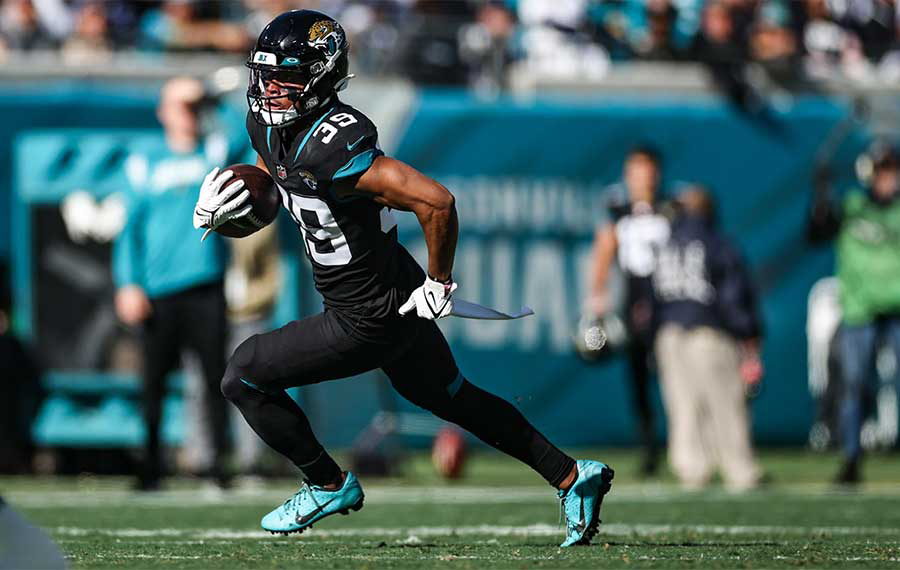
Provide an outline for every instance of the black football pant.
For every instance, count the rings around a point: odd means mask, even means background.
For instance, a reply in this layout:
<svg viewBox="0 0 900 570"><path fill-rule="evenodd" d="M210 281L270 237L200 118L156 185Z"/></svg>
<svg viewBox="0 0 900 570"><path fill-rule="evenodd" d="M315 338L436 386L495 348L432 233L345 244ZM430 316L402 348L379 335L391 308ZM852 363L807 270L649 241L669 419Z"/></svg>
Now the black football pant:
<svg viewBox="0 0 900 570"><path fill-rule="evenodd" d="M629 365L633 408L638 420L638 433L645 455L642 471L644 475L649 475L656 471L658 452L654 427L654 418L650 394L651 377L650 360L655 334L653 312L653 286L650 278L630 276L627 281L626 293L627 297L626 301L630 342L627 348Z"/></svg>
<svg viewBox="0 0 900 570"><path fill-rule="evenodd" d="M150 483L162 475L160 440L160 428L166 376L179 365L181 352L185 348L191 350L198 356L206 389L205 403L212 433L215 469L220 471L227 448L227 405L218 395L218 386L225 369L225 358L227 327L225 301L221 281L214 284L200 286L176 293L151 299L152 314L143 324L142 336L144 357L143 380L143 407L146 431L145 450L145 462L140 477Z"/></svg>
<svg viewBox="0 0 900 570"><path fill-rule="evenodd" d="M655 469L658 452L656 441L654 425L654 417L650 395L651 373L649 360L651 355L650 346L639 340L631 343L627 348L629 362L633 409L638 418L639 426L638 434L645 453L643 469L649 473Z"/></svg>
<svg viewBox="0 0 900 570"><path fill-rule="evenodd" d="M322 313L287 325L268 333L253 336L239 346L229 361L221 386L223 394L238 407L250 425L267 444L293 461L313 484L322 485L339 480L341 470L318 442L303 411L286 393L285 389L354 375L378 368L382 369L395 389L406 399L443 419L457 424L492 446L526 463L553 485L557 487L573 468L574 461L551 444L509 403L471 384L461 375L446 341L435 323L411 315L393 318L375 334L362 335L357 330L358 321L334 310Z"/></svg>

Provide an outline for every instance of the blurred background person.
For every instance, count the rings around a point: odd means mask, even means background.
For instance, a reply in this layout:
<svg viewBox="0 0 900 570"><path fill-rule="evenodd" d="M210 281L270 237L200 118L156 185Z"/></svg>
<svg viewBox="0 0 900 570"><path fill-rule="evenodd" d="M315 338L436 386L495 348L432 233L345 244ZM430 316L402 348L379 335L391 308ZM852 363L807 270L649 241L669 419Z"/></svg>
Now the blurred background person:
<svg viewBox="0 0 900 570"><path fill-rule="evenodd" d="M520 27L520 36L517 42L521 49L522 61L529 73L539 78L554 79L572 79L577 77L600 78L607 73L610 62L609 52L600 45L592 41L587 16L588 0L567 0L559 2L548 2L544 0L519 0L516 4L516 13Z"/></svg>
<svg viewBox="0 0 900 570"><path fill-rule="evenodd" d="M796 79L800 68L798 64L799 48L789 3L783 3L777 0L769 0L762 3L757 10L750 30L749 43L751 58L765 69L769 76L777 81L784 82Z"/></svg>
<svg viewBox="0 0 900 570"><path fill-rule="evenodd" d="M11 330L11 312L10 295L0 280L0 372L0 454L0 473L24 473L31 472L35 447L31 433L32 425L46 394L40 382L40 371L29 349Z"/></svg>
<svg viewBox="0 0 900 570"><path fill-rule="evenodd" d="M87 63L96 63L110 60L112 56L112 46L109 36L109 23L107 15L105 2L96 1L83 3L76 12L74 33L66 40L61 49L63 60L68 64Z"/></svg>
<svg viewBox="0 0 900 570"><path fill-rule="evenodd" d="M159 438L166 377L177 365L181 349L190 349L199 360L208 395L205 400L210 420L214 458L211 476L220 484L227 482L223 464L226 450L226 407L217 387L224 373L227 326L223 281L227 258L227 245L216 235L212 243L201 244L192 226L191 215L197 191L206 173L216 164L228 164L227 145L220 139L202 136L199 109L204 97L204 86L194 78L179 77L168 81L162 88L157 114L165 133L164 144L128 158L126 169L131 186L127 196L128 210L126 225L115 241L113 253L113 274L117 289L115 300L117 314L126 325L140 326L143 346L143 403L146 434L144 461L140 471L137 487L142 490L158 489L164 471Z"/></svg>
<svg viewBox="0 0 900 570"><path fill-rule="evenodd" d="M461 85L467 82L469 70L460 51L460 31L467 23L472 21L475 15L474 7L467 2L454 2L419 0L412 2L410 14L406 17L407 35L403 52L403 71L415 82L424 84L445 85Z"/></svg>
<svg viewBox="0 0 900 570"><path fill-rule="evenodd" d="M680 193L677 200L679 211L672 223L671 235L660 251L653 279L658 331L654 342L668 424L668 453L670 466L685 488L696 489L707 485L716 468L720 471L727 487L735 491L754 488L760 482L760 471L752 450L750 424L745 395L754 392L763 375L759 352L761 331L753 288L748 270L734 246L716 230L713 200L705 189L693 187Z"/></svg>
<svg viewBox="0 0 900 570"><path fill-rule="evenodd" d="M225 275L225 290L230 328L230 332L226 356L230 355L247 338L271 329L274 308L282 285L276 222L242 239L229 240L231 259ZM214 466L213 452L214 448L206 400L218 397L218 390L211 394L194 362L188 368L190 378L186 389L185 408L186 437L182 447L191 470L203 472ZM273 474L273 466L265 464L264 457L273 455L243 418L236 407L229 405L231 432L234 436L235 466L240 474L253 477Z"/></svg>
<svg viewBox="0 0 900 570"><path fill-rule="evenodd" d="M711 0L705 4L702 14L700 29L691 42L686 53L686 59L697 61L704 64L708 69L713 80L718 86L735 104L744 109L754 108L758 103L753 89L749 86L744 74L748 56L748 51L745 39L744 23L746 19L746 13L724 0Z"/></svg>
<svg viewBox="0 0 900 570"><path fill-rule="evenodd" d="M462 58L470 68L469 84L481 93L497 94L506 82L505 72L512 58L511 49L511 41L515 28L514 16L508 8L499 2L486 2L478 8L474 21L462 27L460 31L460 51Z"/></svg>
<svg viewBox="0 0 900 570"><path fill-rule="evenodd" d="M627 348L634 409L639 421L639 438L643 447L644 455L640 471L645 476L656 474L658 459L653 413L650 399L651 353L653 338L653 293L651 279L658 251L669 235L668 220L658 212L661 179L661 158L654 147L644 145L632 149L625 158L622 182L608 189L610 221L598 227L595 236L591 309L599 317L614 311L610 283L611 272L615 262L626 277L624 318L628 339Z"/></svg>
<svg viewBox="0 0 900 570"><path fill-rule="evenodd" d="M24 51L53 49L57 47L58 41L40 20L32 0L1 0L0 5L0 43L6 50L19 50Z"/></svg>
<svg viewBox="0 0 900 570"><path fill-rule="evenodd" d="M141 46L149 51L196 51L205 50L240 53L250 48L250 39L246 27L238 23L229 21L221 17L205 17L200 11L201 5L191 0L165 0L160 7L147 10L143 15L139 25ZM224 9L227 5L222 4L217 7Z"/></svg>
<svg viewBox="0 0 900 570"><path fill-rule="evenodd" d="M884 141L877 141L858 162L863 189L851 189L837 205L831 195L830 174L826 166L820 166L815 178L816 191L810 223L810 236L816 242L836 237L836 264L842 320L836 341L842 387L838 405L841 443L843 447L843 463L834 480L840 484L856 484L861 480L860 463L862 452L860 434L864 416L864 402L871 397L876 376L876 351L881 344L888 343L896 356L900 356L900 250L897 246L897 238L900 234L900 202L897 198L900 179L900 158L896 147Z"/></svg>
<svg viewBox="0 0 900 570"><path fill-rule="evenodd" d="M862 49L862 44L857 35L838 21L834 3L823 0L805 0L806 11L802 39L802 46L804 53L804 71L812 77L827 78L838 73L839 69L849 77L860 77L865 75L868 64Z"/></svg>

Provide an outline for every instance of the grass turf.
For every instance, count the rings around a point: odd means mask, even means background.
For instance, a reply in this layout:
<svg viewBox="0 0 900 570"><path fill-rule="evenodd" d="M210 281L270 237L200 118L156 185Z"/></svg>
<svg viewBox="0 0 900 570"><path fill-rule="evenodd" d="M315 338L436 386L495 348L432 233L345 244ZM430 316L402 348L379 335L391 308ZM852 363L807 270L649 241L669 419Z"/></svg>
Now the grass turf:
<svg viewBox="0 0 900 570"><path fill-rule="evenodd" d="M636 480L637 456L626 452L595 452L577 455L604 458L617 470L612 492L604 504L602 530L590 548L558 549L564 530L557 527L558 508L553 492L540 484L537 476L510 460L489 453L472 458L464 481L448 485L435 478L424 456L412 458L402 479L363 481L367 492L365 509L348 517L336 516L322 521L302 536L276 537L259 531L258 518L294 491L292 481L275 481L258 490L244 489L220 495L205 491L195 482L173 479L164 493L141 497L128 492L128 479L87 477L43 479L0 478L0 491L14 507L51 533L75 568L471 568L776 568L795 567L848 568L855 567L900 568L900 456L872 456L864 467L867 483L858 493L836 492L826 483L837 467L837 458L796 452L769 452L761 458L774 483L765 490L735 496L716 488L700 493L681 493L668 476L651 483Z"/></svg>

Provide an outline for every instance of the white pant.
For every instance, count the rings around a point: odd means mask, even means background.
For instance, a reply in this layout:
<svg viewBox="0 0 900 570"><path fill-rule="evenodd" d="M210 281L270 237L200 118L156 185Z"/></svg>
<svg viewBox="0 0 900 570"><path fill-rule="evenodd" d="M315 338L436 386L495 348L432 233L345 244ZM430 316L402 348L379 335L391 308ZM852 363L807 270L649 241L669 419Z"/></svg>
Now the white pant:
<svg viewBox="0 0 900 570"><path fill-rule="evenodd" d="M725 333L708 327L700 327L687 330L675 324L665 324L658 333L655 346L668 425L668 454L671 467L683 485L690 488L697 488L707 484L715 469L719 469L727 486L735 491L754 487L759 481L760 471L755 461L751 444L748 413L740 371L740 356L737 343Z"/></svg>

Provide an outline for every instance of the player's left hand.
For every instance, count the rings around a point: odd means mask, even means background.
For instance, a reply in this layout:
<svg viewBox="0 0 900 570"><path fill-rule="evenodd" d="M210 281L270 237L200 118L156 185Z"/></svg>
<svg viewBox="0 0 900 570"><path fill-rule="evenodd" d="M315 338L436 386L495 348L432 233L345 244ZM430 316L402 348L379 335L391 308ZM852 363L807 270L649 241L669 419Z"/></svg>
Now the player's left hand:
<svg viewBox="0 0 900 570"><path fill-rule="evenodd" d="M446 284L426 277L424 284L415 290L408 299L399 309L400 315L405 315L414 309L419 317L431 320L442 318L449 315L453 307L451 298L452 294L457 288L457 284L450 279Z"/></svg>

